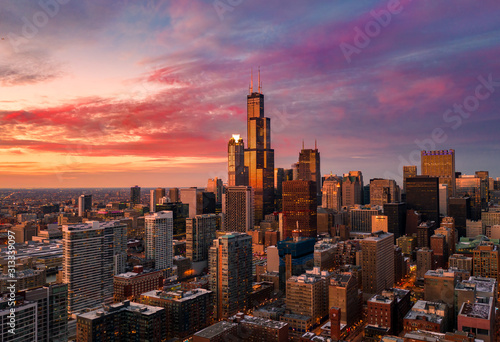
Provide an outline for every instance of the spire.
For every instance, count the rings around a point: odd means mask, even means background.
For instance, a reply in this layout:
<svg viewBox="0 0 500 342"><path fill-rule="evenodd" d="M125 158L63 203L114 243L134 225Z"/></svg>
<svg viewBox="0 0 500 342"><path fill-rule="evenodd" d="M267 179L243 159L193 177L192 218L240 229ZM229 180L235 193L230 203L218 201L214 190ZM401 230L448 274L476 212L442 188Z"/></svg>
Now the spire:
<svg viewBox="0 0 500 342"><path fill-rule="evenodd" d="M315 150L317 150L317 139L315 139Z"/></svg>
<svg viewBox="0 0 500 342"><path fill-rule="evenodd" d="M302 150L304 150L304 140L302 140Z"/></svg>
<svg viewBox="0 0 500 342"><path fill-rule="evenodd" d="M249 88L250 92L251 95L253 91L253 68L251 68L251 80Z"/></svg>
<svg viewBox="0 0 500 342"><path fill-rule="evenodd" d="M260 67L259 65L258 72L258 92L261 93L262 85L260 79Z"/></svg>

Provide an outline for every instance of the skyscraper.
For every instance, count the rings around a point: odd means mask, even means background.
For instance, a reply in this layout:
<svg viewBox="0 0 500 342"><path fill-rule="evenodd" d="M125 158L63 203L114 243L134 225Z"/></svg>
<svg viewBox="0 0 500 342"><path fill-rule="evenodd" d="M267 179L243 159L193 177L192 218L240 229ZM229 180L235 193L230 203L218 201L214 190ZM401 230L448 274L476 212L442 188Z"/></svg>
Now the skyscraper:
<svg viewBox="0 0 500 342"><path fill-rule="evenodd" d="M474 175L462 175L458 178L456 178L456 193L457 197L470 197L471 213L471 220L480 220L481 218L482 201L485 200L482 196L481 191L482 179Z"/></svg>
<svg viewBox="0 0 500 342"><path fill-rule="evenodd" d="M239 134L233 134L232 138L228 141L228 186L234 186L247 185L248 181L247 167L245 165L245 156L244 143L242 139Z"/></svg>
<svg viewBox="0 0 500 342"><path fill-rule="evenodd" d="M362 252L361 264L362 268L362 278L363 294L364 298L369 298L375 294L380 294L384 289L392 287L394 283L394 237L392 233L374 233L370 236L360 241Z"/></svg>
<svg viewBox="0 0 500 342"><path fill-rule="evenodd" d="M145 217L146 243L146 258L155 260L155 269L171 269L173 264L173 211L161 211Z"/></svg>
<svg viewBox="0 0 500 342"><path fill-rule="evenodd" d="M254 209L253 205L254 201L254 193L252 188L248 186L228 186L223 196L222 204L223 216L223 231L229 231L246 232L249 230L253 229L254 223Z"/></svg>
<svg viewBox="0 0 500 342"><path fill-rule="evenodd" d="M215 194L215 198L216 204L220 204L222 200L222 196L223 184L222 179L215 177L215 178L211 179L213 178L208 179L207 190L207 192L210 192Z"/></svg>
<svg viewBox="0 0 500 342"><path fill-rule="evenodd" d="M250 87L250 93L247 97L247 141L248 145L245 151L245 166L248 167L248 185L254 189L254 221L256 225L263 219L265 215L273 212L274 208L274 151L271 147L271 127L269 118L264 117L264 96L261 92L260 73L259 71L258 92L253 92L253 83Z"/></svg>
<svg viewBox="0 0 500 342"><path fill-rule="evenodd" d="M179 188L170 188L169 191L169 196L170 202L180 202Z"/></svg>
<svg viewBox="0 0 500 342"><path fill-rule="evenodd" d="M217 215L213 214L207 214L203 215L198 215L193 218L186 218L186 257L191 259L192 262L208 261L208 252L211 244L215 237L217 225Z"/></svg>
<svg viewBox="0 0 500 342"><path fill-rule="evenodd" d="M439 224L439 178L426 176L418 176L407 179L406 189L407 193L406 195L407 209L415 210L422 214L424 220L430 220Z"/></svg>
<svg viewBox="0 0 500 342"><path fill-rule="evenodd" d="M209 259L210 289L214 294L214 316L216 319L227 318L248 307L248 299L252 289L252 239L249 235L241 233L229 233L214 240L209 252Z"/></svg>
<svg viewBox="0 0 500 342"><path fill-rule="evenodd" d="M335 175L328 175L323 182L322 191L322 207L331 209L339 211L342 206L342 178Z"/></svg>
<svg viewBox="0 0 500 342"><path fill-rule="evenodd" d="M413 165L409 165L411 166L403 166L403 192L406 193L406 182L407 178L409 178L417 176L417 166Z"/></svg>
<svg viewBox="0 0 500 342"><path fill-rule="evenodd" d="M92 195L81 195L78 199L78 216L83 216L85 212L91 210L92 206Z"/></svg>
<svg viewBox="0 0 500 342"><path fill-rule="evenodd" d="M63 226L63 283L68 284L68 312L71 314L87 308L94 308L105 302L113 302L113 271L114 237L113 230L116 225L120 225L119 221L112 221L102 222L92 221L87 223Z"/></svg>
<svg viewBox="0 0 500 342"><path fill-rule="evenodd" d="M140 204L141 200L141 189L140 187L136 185L137 186L131 187L131 198L130 200L132 204Z"/></svg>
<svg viewBox="0 0 500 342"><path fill-rule="evenodd" d="M165 188L162 188L160 187L155 189L155 204L159 204L162 203L162 198L166 196L166 192Z"/></svg>
<svg viewBox="0 0 500 342"><path fill-rule="evenodd" d="M317 238L317 208L316 183L312 181L295 180L283 182L283 239L291 237L294 230L300 230L300 236Z"/></svg>
<svg viewBox="0 0 500 342"><path fill-rule="evenodd" d="M312 181L316 182L317 192L318 204L321 205L321 189L322 181L320 167L320 154L318 151L316 143L315 145L315 149L304 149L304 145L299 155L299 161L298 180Z"/></svg>
<svg viewBox="0 0 500 342"><path fill-rule="evenodd" d="M157 199L156 195L156 191L153 189L154 190L150 190L150 212L154 213L156 210Z"/></svg>
<svg viewBox="0 0 500 342"><path fill-rule="evenodd" d="M375 178L370 180L370 204L382 206L386 203L395 203L399 202L400 198L400 191L395 181L396 180L388 179Z"/></svg>
<svg viewBox="0 0 500 342"><path fill-rule="evenodd" d="M421 174L433 177L439 177L439 184L448 184L448 197L455 196L455 151L451 149L449 150L421 151Z"/></svg>
<svg viewBox="0 0 500 342"><path fill-rule="evenodd" d="M347 174L344 174L342 185L342 206L353 206L356 204L362 204L363 200L363 180L361 171L351 171Z"/></svg>

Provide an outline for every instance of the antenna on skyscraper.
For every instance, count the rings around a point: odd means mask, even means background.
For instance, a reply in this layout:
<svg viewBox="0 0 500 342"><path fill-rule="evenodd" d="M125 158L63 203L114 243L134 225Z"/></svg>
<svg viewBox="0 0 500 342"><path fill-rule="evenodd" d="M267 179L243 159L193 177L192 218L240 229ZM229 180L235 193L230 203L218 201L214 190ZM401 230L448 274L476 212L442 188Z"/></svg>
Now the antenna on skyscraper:
<svg viewBox="0 0 500 342"><path fill-rule="evenodd" d="M304 150L304 138L302 141L302 150Z"/></svg>
<svg viewBox="0 0 500 342"><path fill-rule="evenodd" d="M317 139L315 139L315 150L317 150Z"/></svg>
<svg viewBox="0 0 500 342"><path fill-rule="evenodd" d="M258 72L258 92L261 93L261 90L262 86L261 88L260 73L260 67L259 65Z"/></svg>
<svg viewBox="0 0 500 342"><path fill-rule="evenodd" d="M253 90L253 68L251 68L251 81L249 89L250 89L250 94L252 94Z"/></svg>

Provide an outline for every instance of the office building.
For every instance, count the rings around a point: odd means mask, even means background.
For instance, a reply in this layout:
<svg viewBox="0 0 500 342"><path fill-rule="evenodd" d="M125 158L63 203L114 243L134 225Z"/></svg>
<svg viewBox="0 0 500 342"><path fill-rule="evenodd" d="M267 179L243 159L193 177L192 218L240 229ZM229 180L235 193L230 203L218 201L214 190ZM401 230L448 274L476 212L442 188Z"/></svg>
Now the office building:
<svg viewBox="0 0 500 342"><path fill-rule="evenodd" d="M291 313L301 315L312 317L313 322L318 323L329 314L329 284L332 274L327 271L320 271L315 267L313 270L299 276L291 276L286 282L286 307Z"/></svg>
<svg viewBox="0 0 500 342"><path fill-rule="evenodd" d="M166 192L165 188L164 188L159 187L154 190L155 192L155 205L163 203L163 198L166 197Z"/></svg>
<svg viewBox="0 0 500 342"><path fill-rule="evenodd" d="M384 232L388 232L388 217L384 215L373 215L375 216L371 216L371 228L372 232L382 231Z"/></svg>
<svg viewBox="0 0 500 342"><path fill-rule="evenodd" d="M180 193L178 188L170 188L169 190L169 194L168 196L170 200L170 202L179 202L181 201L180 197Z"/></svg>
<svg viewBox="0 0 500 342"><path fill-rule="evenodd" d="M119 222L113 226L113 244L114 248L113 257L113 275L124 273L125 271L127 259L127 226L124 222Z"/></svg>
<svg viewBox="0 0 500 342"><path fill-rule="evenodd" d="M84 216L84 213L91 210L92 208L92 195L81 195L78 199L78 216L80 217Z"/></svg>
<svg viewBox="0 0 500 342"><path fill-rule="evenodd" d="M472 258L471 256L467 256L460 254L454 254L449 257L449 267L452 268L459 270L463 270L467 271L471 274L472 274L473 266Z"/></svg>
<svg viewBox="0 0 500 342"><path fill-rule="evenodd" d="M8 306L9 301L5 298L0 298L0 325L2 328L0 331L0 341L9 342L38 341L37 324L37 303L29 301L17 301L15 308L15 318L16 322L15 327L14 334L11 333L9 324L12 317L8 316L11 315L11 307Z"/></svg>
<svg viewBox="0 0 500 342"><path fill-rule="evenodd" d="M416 278L419 279L424 279L424 277L427 271L433 269L433 251L428 248L424 247L417 250L416 255L417 267L417 271Z"/></svg>
<svg viewBox="0 0 500 342"><path fill-rule="evenodd" d="M388 224L388 232L393 233L396 239L404 235L405 235L406 221L407 210L406 209L406 203L386 203L383 207L383 213L387 216Z"/></svg>
<svg viewBox="0 0 500 342"><path fill-rule="evenodd" d="M215 196L215 202L220 205L222 201L223 184L222 179L215 177L216 178L212 178L208 179L207 189L207 192L212 192Z"/></svg>
<svg viewBox="0 0 500 342"><path fill-rule="evenodd" d="M223 231L229 231L246 232L253 229L255 221L254 208L254 192L252 188L248 186L230 186L226 188L222 201L223 223Z"/></svg>
<svg viewBox="0 0 500 342"><path fill-rule="evenodd" d="M448 306L448 311L453 314L454 310L454 298L455 286L457 282L457 274L451 270L435 269L437 270L428 270L424 276L424 297L426 301L436 302L440 301L446 303Z"/></svg>
<svg viewBox="0 0 500 342"><path fill-rule="evenodd" d="M342 209L342 178L335 175L330 175L324 179L322 189L322 207L338 211Z"/></svg>
<svg viewBox="0 0 500 342"><path fill-rule="evenodd" d="M439 177L439 184L448 184L448 197L454 197L456 188L455 183L455 151L451 149L449 150L425 151L421 151L421 174L433 177Z"/></svg>
<svg viewBox="0 0 500 342"><path fill-rule="evenodd" d="M282 238L285 239L292 236L292 232L296 230L300 231L300 236L307 237L317 237L317 208L316 183L312 181L295 180L283 182L283 234Z"/></svg>
<svg viewBox="0 0 500 342"><path fill-rule="evenodd" d="M136 185L137 186L131 187L130 196L130 200L133 205L142 203L141 202L141 189L140 187Z"/></svg>
<svg viewBox="0 0 500 342"><path fill-rule="evenodd" d="M63 261L62 282L68 284L68 312L72 314L88 308L94 308L104 303L112 303L113 295L114 241L114 227L120 225L119 221L112 221L102 222L93 221L82 224L62 226L63 236Z"/></svg>
<svg viewBox="0 0 500 342"><path fill-rule="evenodd" d="M376 207L373 208L365 206L363 207L359 206L355 206L349 210L349 216L350 230L353 232L359 232L372 233L372 217L377 216L381 214L380 210Z"/></svg>
<svg viewBox="0 0 500 342"><path fill-rule="evenodd" d="M466 237L475 237L479 235L484 235L484 233L481 220L477 221L469 220L467 218L466 223Z"/></svg>
<svg viewBox="0 0 500 342"><path fill-rule="evenodd" d="M424 220L430 220L439 223L439 178L426 176L415 176L417 177L408 178L406 186L406 201L408 210L415 210L422 214Z"/></svg>
<svg viewBox="0 0 500 342"><path fill-rule="evenodd" d="M171 269L173 265L173 213L170 211L159 211L161 212L151 214L145 217L146 243L146 258L154 260L156 269Z"/></svg>
<svg viewBox="0 0 500 342"><path fill-rule="evenodd" d="M460 175L462 176L456 179L456 193L457 197L470 197L471 215L471 220L477 220L481 219L481 211L483 207L483 203L484 197L482 197L481 188L482 182L481 178L474 175Z"/></svg>
<svg viewBox="0 0 500 342"><path fill-rule="evenodd" d="M217 319L226 318L248 307L248 297L252 290L252 239L249 235L235 232L221 236L214 240L209 252L209 261L210 289L213 293L214 297L214 317Z"/></svg>
<svg viewBox="0 0 500 342"><path fill-rule="evenodd" d="M153 189L151 190L150 191L150 212L153 213L156 211L156 205L158 201L157 200L157 194L155 190Z"/></svg>
<svg viewBox="0 0 500 342"><path fill-rule="evenodd" d="M340 321L348 327L350 327L360 319L361 315L361 299L358 290L358 282L355 276L350 272L342 272L344 273L335 274L331 277L329 285L329 302L328 307L330 308L334 306L341 309L341 316Z"/></svg>
<svg viewBox="0 0 500 342"><path fill-rule="evenodd" d="M195 187L190 187L192 188L181 189L181 195L182 203L189 204L189 218L193 218L194 216L203 214L203 199L202 190Z"/></svg>
<svg viewBox="0 0 500 342"><path fill-rule="evenodd" d="M317 146L315 143L315 149L304 149L304 145L299 155L298 170L298 180L311 181L315 182L316 186L317 201L318 205L321 205L321 195L322 179L320 169L320 154L317 148Z"/></svg>
<svg viewBox="0 0 500 342"><path fill-rule="evenodd" d="M401 248L404 255L407 256L412 256L413 252L417 246L417 240L415 237L411 236L404 235L396 239L396 241L397 245Z"/></svg>
<svg viewBox="0 0 500 342"><path fill-rule="evenodd" d="M480 191L481 195L482 209L486 209L487 207L487 203L490 201L489 194L490 189L493 190L493 187L490 187L490 181L489 172L487 171L475 171L475 176L481 179L481 189Z"/></svg>
<svg viewBox="0 0 500 342"><path fill-rule="evenodd" d="M449 201L448 192L448 185L446 184L439 184L439 208L440 216L447 216L448 206L448 199Z"/></svg>
<svg viewBox="0 0 500 342"><path fill-rule="evenodd" d="M244 186L248 185L248 169L245 165L245 159L244 161L245 154L244 143L242 139L239 134L234 134L231 138L228 143L228 186Z"/></svg>
<svg viewBox="0 0 500 342"><path fill-rule="evenodd" d="M342 206L350 207L359 204L363 204L363 179L361 171L351 171L347 174L343 174L342 187Z"/></svg>
<svg viewBox="0 0 500 342"><path fill-rule="evenodd" d="M466 236L466 223L467 219L471 219L471 211L470 200L469 196L464 198L449 198L448 209L448 216L454 218L455 222L455 226L457 230L458 237Z"/></svg>
<svg viewBox="0 0 500 342"><path fill-rule="evenodd" d="M388 179L375 178L370 180L370 204L375 205L382 206L387 203L396 203L400 201L400 190L395 181L396 180Z"/></svg>
<svg viewBox="0 0 500 342"><path fill-rule="evenodd" d="M446 268L448 261L448 247L445 236L440 234L435 234L430 237L430 247L433 251L433 269Z"/></svg>
<svg viewBox="0 0 500 342"><path fill-rule="evenodd" d="M205 261L208 261L208 252L211 245L216 236L217 222L217 215L213 214L206 214L204 215L198 215L193 218L186 219L186 257L190 259L193 263Z"/></svg>
<svg viewBox="0 0 500 342"><path fill-rule="evenodd" d="M78 315L77 318L77 341L81 342L102 341L120 341L124 340L160 342L166 340L166 318L165 309L157 307L134 303L127 300L126 301L114 304Z"/></svg>
<svg viewBox="0 0 500 342"><path fill-rule="evenodd" d="M252 187L254 191L254 222L257 224L264 219L264 216L274 211L274 151L271 147L271 126L269 118L264 117L264 96L261 91L260 76L259 71L258 92L253 92L253 84L250 88L250 93L247 97L247 149L245 149L245 166L248 167L248 185Z"/></svg>
<svg viewBox="0 0 500 342"><path fill-rule="evenodd" d="M409 165L411 166L403 166L403 192L406 193L406 182L407 178L409 178L417 176L417 166L413 165Z"/></svg>
<svg viewBox="0 0 500 342"><path fill-rule="evenodd" d="M361 240L360 242L362 253L361 261L363 294L364 298L369 298L375 294L379 294L383 290L393 286L394 280L394 253L393 249L394 241L394 236L390 233L372 233L372 235Z"/></svg>

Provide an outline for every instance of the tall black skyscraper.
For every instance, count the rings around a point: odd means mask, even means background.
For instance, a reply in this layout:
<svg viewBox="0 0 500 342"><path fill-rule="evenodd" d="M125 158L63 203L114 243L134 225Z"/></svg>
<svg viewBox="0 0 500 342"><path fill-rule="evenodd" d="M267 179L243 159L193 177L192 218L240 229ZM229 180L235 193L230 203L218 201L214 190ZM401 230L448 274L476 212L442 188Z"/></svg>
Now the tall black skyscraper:
<svg viewBox="0 0 500 342"><path fill-rule="evenodd" d="M406 179L406 197L407 209L415 210L422 214L424 220L429 220L434 221L439 224L439 177L419 176Z"/></svg>
<svg viewBox="0 0 500 342"><path fill-rule="evenodd" d="M136 185L137 186L131 187L131 200L132 204L138 204L140 203L141 193L141 189L140 187Z"/></svg>
<svg viewBox="0 0 500 342"><path fill-rule="evenodd" d="M247 149L245 149L245 166L248 167L248 185L254 189L254 208L255 218L254 223L257 224L264 219L265 215L273 212L274 208L274 151L271 147L271 132L270 119L264 116L264 96L261 91L260 72L259 70L258 92L253 92L253 79L250 86L250 93L247 97Z"/></svg>

